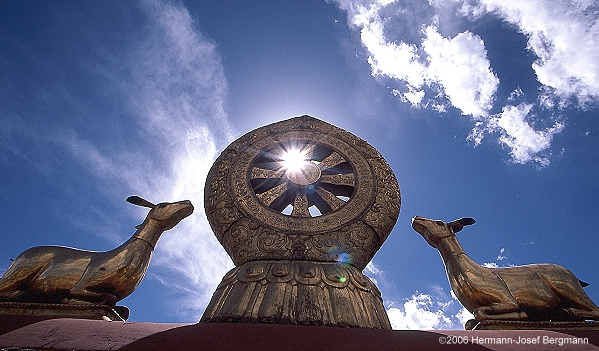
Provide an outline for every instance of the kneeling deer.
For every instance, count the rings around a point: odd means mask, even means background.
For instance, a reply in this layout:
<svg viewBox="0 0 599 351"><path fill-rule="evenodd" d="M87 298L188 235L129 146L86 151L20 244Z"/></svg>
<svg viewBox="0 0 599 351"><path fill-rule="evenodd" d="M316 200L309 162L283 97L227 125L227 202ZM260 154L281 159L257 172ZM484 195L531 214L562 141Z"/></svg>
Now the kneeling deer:
<svg viewBox="0 0 599 351"><path fill-rule="evenodd" d="M110 251L102 252L95 252L57 246L43 246L30 248L19 255L5 273L0 280L0 301L63 303L92 303L113 306L120 300L131 294L138 286L146 272L155 246L163 232L172 228L185 218L192 214L194 209L190 201L154 204L137 196L132 196L126 199L130 203L151 209L143 223L137 226L137 230L131 238L120 246Z"/></svg>
<svg viewBox="0 0 599 351"><path fill-rule="evenodd" d="M458 299L475 317L476 321L487 320L593 320L599 320L599 308L588 296L582 288L588 284L579 281L574 274L564 267L553 264L539 264L502 268L489 268L481 266L468 257L454 235L465 226L476 222L471 218L463 218L449 223L417 216L412 219L412 226L415 231L422 235L429 245L439 250L446 267L446 272L452 289Z"/></svg>

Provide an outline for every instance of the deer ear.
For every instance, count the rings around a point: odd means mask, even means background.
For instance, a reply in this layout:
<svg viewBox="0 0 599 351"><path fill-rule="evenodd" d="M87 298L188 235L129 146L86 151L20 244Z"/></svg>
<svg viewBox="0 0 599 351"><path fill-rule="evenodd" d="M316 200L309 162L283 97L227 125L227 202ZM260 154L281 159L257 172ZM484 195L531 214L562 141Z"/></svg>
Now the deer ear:
<svg viewBox="0 0 599 351"><path fill-rule="evenodd" d="M457 224L455 224L449 227L454 231L452 232L456 233L462 230L463 229L463 225Z"/></svg>
<svg viewBox="0 0 599 351"><path fill-rule="evenodd" d="M451 228L452 228L453 232L456 233L462 230L464 226L469 225L475 224L475 220L472 218L461 218L459 219L446 224Z"/></svg>
<svg viewBox="0 0 599 351"><path fill-rule="evenodd" d="M472 218L459 218L461 219L457 220L462 226L471 225L476 223L476 221Z"/></svg>
<svg viewBox="0 0 599 351"><path fill-rule="evenodd" d="M154 208L156 206L155 205L148 201L138 196L134 195L133 196L129 196L126 200L128 202L132 204L144 207L150 208Z"/></svg>

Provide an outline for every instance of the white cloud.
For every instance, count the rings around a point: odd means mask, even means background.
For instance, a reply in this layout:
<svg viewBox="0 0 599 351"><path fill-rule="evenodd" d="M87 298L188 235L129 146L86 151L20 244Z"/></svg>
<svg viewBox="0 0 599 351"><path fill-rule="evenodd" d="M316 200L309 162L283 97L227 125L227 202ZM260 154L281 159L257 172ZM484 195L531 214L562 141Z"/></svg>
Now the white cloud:
<svg viewBox="0 0 599 351"><path fill-rule="evenodd" d="M422 41L420 45L389 40L385 34L385 21L380 12L386 4L374 3L367 6L361 5L349 6L354 9L353 24L361 28L360 33L362 42L369 54L368 61L372 68L372 76L385 76L404 83L401 88L392 90L400 99L416 106L428 103L424 100L426 87L435 90L436 95L447 99L464 114L478 116L486 115L492 106L492 100L498 84L498 79L491 70L482 40L469 32L460 33L454 38L443 38L434 23L426 27L422 32Z"/></svg>
<svg viewBox="0 0 599 351"><path fill-rule="evenodd" d="M454 299L448 300L441 299L432 295L416 292L399 307L391 307L386 309L393 329L433 330L434 329L463 329L466 320L473 318L471 314ZM455 313L451 312L457 308L460 309Z"/></svg>
<svg viewBox="0 0 599 351"><path fill-rule="evenodd" d="M465 115L470 115L475 126L468 137L477 147L488 134L497 138L498 142L508 150L512 161L520 164L533 163L542 167L549 164L549 150L553 141L553 136L563 130L566 122L554 120L564 107L574 103L581 109L593 105L599 98L599 50L596 44L599 40L599 13L597 3L589 0L572 0L560 2L545 0L517 1L491 0L432 0L427 3L419 2L337 0L338 7L347 12L351 27L359 30L362 43L367 52L373 76L390 79L395 82L390 88L392 93L404 102L420 108L429 108L438 112L446 112L451 105ZM514 105L503 105L496 95L500 82L491 65L482 39L474 33L463 29L451 37L444 37L438 29L440 25L457 30L459 19L451 13L469 17L473 21L490 14L515 25L518 30L529 37L528 47L538 58L531 67L536 74L540 87L540 93L527 102L519 87L512 93L522 102ZM542 119L531 111L542 112L543 123L532 123L533 118ZM504 97L513 104L514 97ZM491 110L502 110L498 114Z"/></svg>
<svg viewBox="0 0 599 351"><path fill-rule="evenodd" d="M502 248L501 247L500 252L496 259L499 260L503 260L507 259L507 257L503 255L505 250L505 248Z"/></svg>
<svg viewBox="0 0 599 351"><path fill-rule="evenodd" d="M427 53L429 64L427 70L427 75L431 85L437 83L441 86L451 103L464 114L476 117L487 116L492 106L493 100L499 81L490 68L490 64L486 56L486 50L483 42L478 36L466 31L450 39L441 37L436 27L430 26L426 28L426 36L422 43L423 50Z"/></svg>
<svg viewBox="0 0 599 351"><path fill-rule="evenodd" d="M420 330L443 329L464 329L465 320L474 318L459 302L451 290L449 294L440 286L436 285L430 287L430 293L421 293L417 291L409 298L401 299L402 303L388 297L393 294L390 291L394 290L393 283L388 280L387 273L371 261L363 271L378 287L382 293L388 316L393 329L409 329Z"/></svg>
<svg viewBox="0 0 599 351"><path fill-rule="evenodd" d="M499 268L498 264L494 262L485 262L487 263L483 263L482 266L488 268Z"/></svg>
<svg viewBox="0 0 599 351"><path fill-rule="evenodd" d="M71 155L76 160L84 165L87 170L96 177L125 185L128 189L134 189L139 188L140 182L153 183L155 185L162 184L166 175L155 172L152 177L149 177L148 171L152 166L152 161L150 156L133 148L129 150L122 150L115 153L107 153L102 151L99 146L92 141L84 139L73 129L65 128L65 130L52 136L52 142L63 146Z"/></svg>
<svg viewBox="0 0 599 351"><path fill-rule="evenodd" d="M365 25L361 32L361 39L370 54L368 61L372 68L372 75L384 75L396 79L406 81L409 87L416 89L421 88L424 83L424 72L426 68L419 60L416 46L403 43L399 43L387 42L383 34L382 25L382 21L377 19Z"/></svg>
<svg viewBox="0 0 599 351"><path fill-rule="evenodd" d="M167 142L181 138L181 133L203 133L202 128L211 127L209 132L228 137L228 124L223 106L227 88L220 56L216 52L214 44L197 31L190 15L184 7L149 0L147 8L153 17L154 25L145 40L129 54L133 75L133 89L137 97L132 102L140 120L140 125L148 131Z"/></svg>
<svg viewBox="0 0 599 351"><path fill-rule="evenodd" d="M202 35L185 7L155 0L127 5L124 17L136 12L136 31L117 33L123 41L105 40L84 24L72 30L94 44L94 49L82 57L58 56L67 64L52 66L64 80L47 82L41 78L30 83L43 99L34 100L33 107L12 103L9 122L0 125L0 144L3 149L37 169L59 189L61 196L56 201L81 211L66 214L64 219L82 230L83 235L95 235L110 241L110 245L122 243L134 230L130 223L132 216L141 223L149 209L135 206L122 207L126 195L137 194L153 202L191 200L195 208L194 214L184 220L172 230L163 234L156 248L146 279L158 279L175 299L164 304L176 304L168 310L180 314L180 319L192 322L199 319L218 283L233 264L213 234L203 212L203 193L206 176L219 150L232 140L231 128L224 110L227 87L223 64L214 43ZM115 206L89 201L114 199ZM128 209L129 213L116 213L110 209L115 207ZM124 18L116 18L115 24L122 24ZM81 89L86 84L94 89Z"/></svg>
<svg viewBox="0 0 599 351"><path fill-rule="evenodd" d="M179 199L191 199L195 207L194 215L186 219L177 226L177 232L172 235L166 233L162 239L160 251L155 254L154 263L165 269L155 272L166 287L173 288L185 293L177 307L181 310L185 310L196 319L208 303L215 289L227 270L233 267L232 262L216 239L206 219L203 209L203 193L205 180L216 150L207 130L201 135L189 135L186 144L186 153L174 158L173 163L174 172L171 186L167 188L170 192L168 198Z"/></svg>
<svg viewBox="0 0 599 351"><path fill-rule="evenodd" d="M465 307L462 306L462 307L459 311L455 316L455 318L459 320L459 325L461 326L465 326L466 322L472 319L474 319L474 315L468 311Z"/></svg>
<svg viewBox="0 0 599 351"><path fill-rule="evenodd" d="M145 169L149 175L141 179L140 190L157 199L190 199L195 206L194 215L181 222L172 235L165 234L157 249L154 260L159 269L154 272L167 287L179 289L183 296L178 307L184 309L197 320L225 272L232 267L231 261L215 238L203 212L203 195L205 179L218 150L217 143L221 145L231 140L228 124L223 105L227 89L223 66L214 44L205 38L197 30L187 10L180 5L164 4L158 1L150 1L146 9L154 22L146 38L140 46L130 53L130 64L134 80L131 87L131 104L140 125L144 127L155 146L154 150L161 149L167 163L160 186L151 180L151 169Z"/></svg>
<svg viewBox="0 0 599 351"><path fill-rule="evenodd" d="M112 140L87 140L74 130L60 133L53 142L61 145L95 177L106 184L107 192L115 191L135 193L153 202L190 199L196 209L193 215L185 219L171 231L163 234L157 247L151 265L151 274L167 288L176 292L177 300L173 309L191 321L198 320L224 273L234 266L212 232L203 212L203 193L206 176L221 146L232 140L229 124L223 107L227 89L223 66L214 44L200 34L186 9L180 5L165 4L159 1L146 1L143 6L149 21L143 38L139 46L132 46L126 58L122 58L127 77L116 76L101 67L94 68L98 72L107 72L106 78L122 91L123 100L137 129L130 132L133 140L121 147L105 148ZM148 209L130 207L143 219Z"/></svg>
<svg viewBox="0 0 599 351"><path fill-rule="evenodd" d="M548 165L550 161L546 156L542 156L541 153L550 147L553 137L557 133L561 132L564 127L563 122L557 122L552 126L543 130L536 130L529 124L528 120L535 116L530 113L534 105L522 103L516 106L508 105L503 107L502 112L488 117L485 122L477 125L471 133L468 138L479 144L484 132L480 130L481 128L490 133L496 132L500 133L499 140L500 143L510 149L510 154L512 158L513 162L523 164L533 161L542 166Z"/></svg>
<svg viewBox="0 0 599 351"><path fill-rule="evenodd" d="M366 265L365 270L367 274L376 275L374 276L379 275L383 273L383 271L371 261Z"/></svg>
<svg viewBox="0 0 599 351"><path fill-rule="evenodd" d="M597 1L585 0L551 1L547 0L515 1L493 0L480 0L480 6L471 6L480 9L474 15L480 15L482 7L487 12L491 12L516 25L529 38L528 48L538 56L532 67L535 71L539 82L547 87L553 88L549 94L554 94L561 99L576 98L582 105L599 97L599 50L597 44L599 40L599 28Z"/></svg>
<svg viewBox="0 0 599 351"><path fill-rule="evenodd" d="M492 268L499 268L512 267L515 265L507 263L500 266L499 266L497 262L487 262L482 264L483 267ZM508 257L506 257L510 254L505 252L505 248L501 248L499 253L497 257L496 256L496 261L501 261L508 260Z"/></svg>
<svg viewBox="0 0 599 351"><path fill-rule="evenodd" d="M374 261L370 261L365 268L363 272L363 273L371 279L375 285L379 286L381 284L386 285L384 286L388 285L388 281L387 281L385 272L375 265Z"/></svg>

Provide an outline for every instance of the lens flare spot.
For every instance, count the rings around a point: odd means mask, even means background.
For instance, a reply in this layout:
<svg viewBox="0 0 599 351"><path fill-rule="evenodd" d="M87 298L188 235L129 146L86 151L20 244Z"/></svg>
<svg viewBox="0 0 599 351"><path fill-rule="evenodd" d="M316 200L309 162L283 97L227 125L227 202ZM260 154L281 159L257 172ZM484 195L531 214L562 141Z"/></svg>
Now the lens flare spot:
<svg viewBox="0 0 599 351"><path fill-rule="evenodd" d="M339 277L339 282L343 282L342 283L346 282L347 278L345 277Z"/></svg>
<svg viewBox="0 0 599 351"><path fill-rule="evenodd" d="M341 263L342 264L351 264L351 258L349 254L347 253L342 253L338 255L337 262Z"/></svg>

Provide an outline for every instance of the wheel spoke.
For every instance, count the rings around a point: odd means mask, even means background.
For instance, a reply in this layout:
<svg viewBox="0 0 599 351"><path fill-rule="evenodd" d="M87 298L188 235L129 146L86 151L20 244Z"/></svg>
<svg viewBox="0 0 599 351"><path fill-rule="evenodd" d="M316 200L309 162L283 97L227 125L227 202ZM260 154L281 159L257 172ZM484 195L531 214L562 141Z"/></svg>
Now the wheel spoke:
<svg viewBox="0 0 599 351"><path fill-rule="evenodd" d="M275 170L270 170L257 167L252 167L251 179L271 179L282 178L284 175L284 171L283 169Z"/></svg>
<svg viewBox="0 0 599 351"><path fill-rule="evenodd" d="M330 175L321 175L320 181L323 183L331 184L336 185L343 185L348 186L355 187L355 177L353 173L348 173L350 174Z"/></svg>
<svg viewBox="0 0 599 351"><path fill-rule="evenodd" d="M269 190L257 195L257 197L261 200L268 206L274 201L285 193L285 191L289 188L289 184L286 182L284 182L270 189Z"/></svg>
<svg viewBox="0 0 599 351"><path fill-rule="evenodd" d="M357 180L353 168L346 158L329 146L312 142L284 143L263 152L252 167L249 176L249 180L256 196L267 206L273 210L288 215L306 218L323 215L341 208L346 204L345 200L351 198L357 185ZM296 176L293 172L289 173L283 162L288 152L299 152L306 163L306 167L302 168L302 172L312 171L313 174L319 174L310 177L305 173ZM317 187L312 191L307 192L307 186L312 184ZM313 212L310 206L314 206L320 213ZM291 205L291 213L284 210Z"/></svg>
<svg viewBox="0 0 599 351"><path fill-rule="evenodd" d="M305 155L306 160L310 160L313 156L314 151L316 147L316 145L314 144L306 144L301 150L302 154Z"/></svg>
<svg viewBox="0 0 599 351"><path fill-rule="evenodd" d="M346 203L342 200L336 197L334 194L327 190L321 187L317 187L316 192L325 203L334 211L338 209Z"/></svg>
<svg viewBox="0 0 599 351"><path fill-rule="evenodd" d="M304 190L298 189L296 196L293 203L293 210L291 214L292 216L307 217L311 217L310 213L308 209L308 200L307 195Z"/></svg>
<svg viewBox="0 0 599 351"><path fill-rule="evenodd" d="M341 155L336 152L333 152L328 156L321 161L318 165L318 167L322 170L328 169L333 167L339 164L346 162L346 161Z"/></svg>

